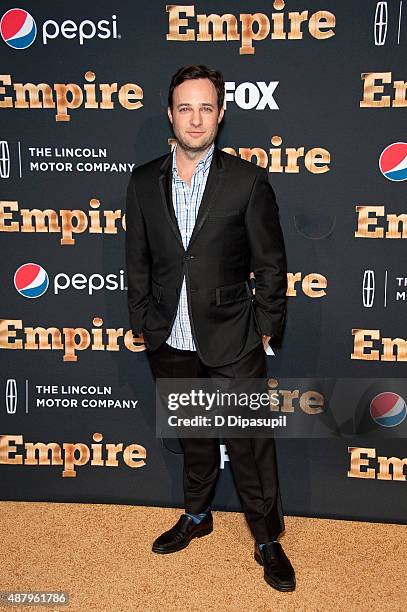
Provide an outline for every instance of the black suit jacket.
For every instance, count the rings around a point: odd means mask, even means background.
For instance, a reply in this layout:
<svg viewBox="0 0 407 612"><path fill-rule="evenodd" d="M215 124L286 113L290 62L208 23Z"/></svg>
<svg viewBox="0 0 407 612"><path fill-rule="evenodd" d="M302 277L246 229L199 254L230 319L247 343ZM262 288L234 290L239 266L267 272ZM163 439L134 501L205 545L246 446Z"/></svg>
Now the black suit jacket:
<svg viewBox="0 0 407 612"><path fill-rule="evenodd" d="M126 224L126 256L128 280L128 303L131 327L135 335L143 335L147 350L155 350L168 339L176 315L182 281L185 274L188 299L189 316L198 354L205 364L213 367L233 363L257 346L263 333L277 339L281 338L286 309L287 274L285 248L275 197L266 170L215 148L213 158L192 236L185 252L172 201L171 175L172 171L172 154L165 155L133 170L127 189ZM250 289L250 271L255 273L255 296Z"/></svg>

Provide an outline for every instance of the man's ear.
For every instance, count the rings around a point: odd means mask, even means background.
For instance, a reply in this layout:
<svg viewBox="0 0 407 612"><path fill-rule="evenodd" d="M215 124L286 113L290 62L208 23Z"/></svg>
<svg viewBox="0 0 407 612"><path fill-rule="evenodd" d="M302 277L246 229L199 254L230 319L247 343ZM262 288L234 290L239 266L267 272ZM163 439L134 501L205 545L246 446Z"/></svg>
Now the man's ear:
<svg viewBox="0 0 407 612"><path fill-rule="evenodd" d="M171 123L172 125L173 121L172 112L170 107L168 107L167 112L169 120Z"/></svg>
<svg viewBox="0 0 407 612"><path fill-rule="evenodd" d="M224 108L222 107L219 112L218 119L218 123L219 125L222 120L224 115Z"/></svg>

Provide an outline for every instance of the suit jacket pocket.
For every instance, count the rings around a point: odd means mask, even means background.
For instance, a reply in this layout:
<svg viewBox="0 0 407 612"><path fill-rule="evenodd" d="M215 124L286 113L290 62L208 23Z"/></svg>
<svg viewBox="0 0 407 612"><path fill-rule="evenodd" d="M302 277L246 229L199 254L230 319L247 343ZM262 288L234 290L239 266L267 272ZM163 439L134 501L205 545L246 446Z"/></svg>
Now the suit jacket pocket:
<svg viewBox="0 0 407 612"><path fill-rule="evenodd" d="M221 221L234 220L242 215L243 211L235 209L231 210L223 210L225 211L218 210L214 210L209 213L207 219L209 221L215 221L213 222Z"/></svg>
<svg viewBox="0 0 407 612"><path fill-rule="evenodd" d="M152 279L151 283L152 295L159 304L162 299L162 286L157 283L153 280Z"/></svg>
<svg viewBox="0 0 407 612"><path fill-rule="evenodd" d="M252 298L252 293L250 289L249 283L246 281L243 281L229 285L222 286L215 289L216 303L217 306L220 306L250 299Z"/></svg>

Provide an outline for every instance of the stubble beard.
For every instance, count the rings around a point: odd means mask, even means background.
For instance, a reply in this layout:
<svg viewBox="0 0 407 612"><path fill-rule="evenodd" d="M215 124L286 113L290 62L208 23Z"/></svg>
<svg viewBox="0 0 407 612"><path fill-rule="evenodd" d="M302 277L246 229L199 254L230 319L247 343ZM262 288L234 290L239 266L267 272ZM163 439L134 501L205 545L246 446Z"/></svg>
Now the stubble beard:
<svg viewBox="0 0 407 612"><path fill-rule="evenodd" d="M192 154L198 154L203 152L209 148L215 140L217 135L217 129L209 135L205 141L195 145L185 140L175 126L173 127L174 134L177 141L177 145L187 153Z"/></svg>

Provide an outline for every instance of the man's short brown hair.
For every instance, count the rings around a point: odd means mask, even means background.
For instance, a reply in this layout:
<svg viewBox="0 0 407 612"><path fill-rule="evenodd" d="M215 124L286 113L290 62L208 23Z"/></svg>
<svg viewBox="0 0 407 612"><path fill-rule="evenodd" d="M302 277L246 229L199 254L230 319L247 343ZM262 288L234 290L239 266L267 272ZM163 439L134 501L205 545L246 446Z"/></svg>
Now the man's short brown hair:
<svg viewBox="0 0 407 612"><path fill-rule="evenodd" d="M218 102L218 110L222 108L224 100L224 78L222 72L218 70L210 68L204 65L192 65L190 66L182 67L172 76L168 96L168 105L172 110L173 100L173 93L175 88L186 80L199 79L209 79L213 84L217 92Z"/></svg>

